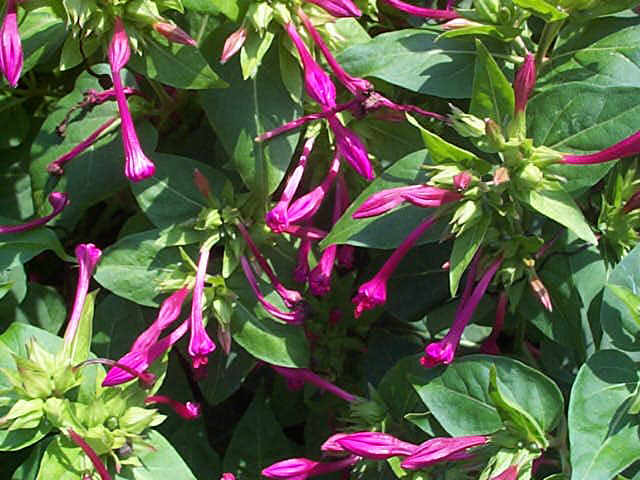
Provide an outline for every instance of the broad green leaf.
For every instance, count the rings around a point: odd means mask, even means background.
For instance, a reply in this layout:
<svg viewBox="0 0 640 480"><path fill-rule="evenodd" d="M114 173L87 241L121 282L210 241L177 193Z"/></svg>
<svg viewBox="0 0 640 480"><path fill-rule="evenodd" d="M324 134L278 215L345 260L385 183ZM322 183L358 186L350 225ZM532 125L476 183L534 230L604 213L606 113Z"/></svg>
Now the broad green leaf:
<svg viewBox="0 0 640 480"><path fill-rule="evenodd" d="M164 477L168 478L184 480L197 480L187 465L166 438L156 431L150 430L147 434L145 439L153 448L136 451L137 455L140 459L142 466L133 468L125 467L121 476L116 476L115 479L119 480L123 478L129 480L157 480ZM200 437L200 441L206 441L206 438ZM191 441L197 441L197 439Z"/></svg>
<svg viewBox="0 0 640 480"><path fill-rule="evenodd" d="M0 166L0 207L4 216L18 220L24 220L34 214L34 208L31 196L31 183L27 169L19 159L12 161L4 160Z"/></svg>
<svg viewBox="0 0 640 480"><path fill-rule="evenodd" d="M39 64L43 64L53 59L58 49L63 43L67 35L64 21L56 13L51 7L41 7L28 12L26 16L20 19L19 29L21 38L24 58L24 63L22 75L32 69Z"/></svg>
<svg viewBox="0 0 640 480"><path fill-rule="evenodd" d="M209 357L207 378L200 382L200 389L210 405L215 405L225 400L240 388L245 379L254 368L257 361L242 348L232 343L232 348L230 354L225 354L220 347Z"/></svg>
<svg viewBox="0 0 640 480"><path fill-rule="evenodd" d="M168 433L164 434L168 443L175 448L180 457L193 473L194 477L201 480L209 478L216 479L220 477L221 473L221 461L219 456L215 450L210 446L205 423L203 419L199 419L188 421L184 421L180 418L179 426Z"/></svg>
<svg viewBox="0 0 640 480"><path fill-rule="evenodd" d="M456 294L460 280L474 256L482 244L486 233L490 224L490 216L485 215L473 226L465 230L462 234L455 238L451 254L449 273L450 292L452 297Z"/></svg>
<svg viewBox="0 0 640 480"><path fill-rule="evenodd" d="M94 305L96 296L100 290L95 290L86 296L79 321L73 338L70 343L65 343L64 349L65 353L64 358L70 358L73 365L80 363L88 359L92 340Z"/></svg>
<svg viewBox="0 0 640 480"><path fill-rule="evenodd" d="M502 427L502 422L489 393L489 374L492 367L496 368L497 380L502 395L517 405L535 420L543 431L548 433L555 427L563 410L563 397L555 383L536 370L510 358L480 355L471 355L456 360L444 370L437 370L436 377L430 372L422 376L411 376L412 384L427 407L448 433L454 436L492 433Z"/></svg>
<svg viewBox="0 0 640 480"><path fill-rule="evenodd" d="M153 80L178 88L189 89L199 89L222 88L228 86L211 68L204 57L196 47L175 43L171 43L167 46L154 39L149 38L145 45L143 56L133 55L128 65L134 70Z"/></svg>
<svg viewBox="0 0 640 480"><path fill-rule="evenodd" d="M640 457L639 431L637 417L629 414L630 401L640 382L637 365L621 351L605 350L596 353L581 367L571 392L568 419L572 473L571 480L606 480L611 479Z"/></svg>
<svg viewBox="0 0 640 480"><path fill-rule="evenodd" d="M189 10L205 14L216 15L220 12L233 21L238 21L239 7L237 0L224 0L220 1L208 0L183 0L184 6Z"/></svg>
<svg viewBox="0 0 640 480"><path fill-rule="evenodd" d="M15 316L15 321L25 323L30 323L51 333L56 334L60 329L66 318L66 306L64 300L55 288L37 283L28 283L27 294L22 303L16 307Z"/></svg>
<svg viewBox="0 0 640 480"><path fill-rule="evenodd" d="M36 480L47 480L51 479L68 480L81 480L85 469L91 470L93 468L88 458L81 449L60 434L58 434L52 439L44 452Z"/></svg>
<svg viewBox="0 0 640 480"><path fill-rule="evenodd" d="M535 189L517 192L520 200L528 204L531 208L562 225L568 228L580 238L592 244L597 244L597 240L594 234L579 208L575 203L569 193L559 184L549 184L547 188L539 190Z"/></svg>
<svg viewBox="0 0 640 480"><path fill-rule="evenodd" d="M41 461L49 442L46 438L32 447L27 458L13 473L11 480L36 480ZM0 466L0 473L7 473L2 470ZM26 450L21 451L26 453Z"/></svg>
<svg viewBox="0 0 640 480"><path fill-rule="evenodd" d="M368 153L379 159L383 165L389 165L414 152L423 148L423 142L420 133L407 122L391 122L382 120L369 116L361 120L355 121L348 125L363 141L367 147Z"/></svg>
<svg viewBox="0 0 640 480"><path fill-rule="evenodd" d="M149 325L143 320L142 309L137 304L114 295L108 295L96 305L93 326L93 333L92 350L98 357L105 358L118 359L128 352L135 337L141 333Z"/></svg>
<svg viewBox="0 0 640 480"><path fill-rule="evenodd" d="M376 77L393 84L416 92L448 98L469 98L471 94L471 86L469 79L473 77L473 65L476 53L473 41L466 39L442 39L436 42L437 34L423 30L406 29L379 35L367 43L352 46L340 54L337 59L350 74L362 77Z"/></svg>
<svg viewBox="0 0 640 480"><path fill-rule="evenodd" d="M561 20L567 17L567 13L559 9L554 5L544 0L514 0L515 4L534 13L537 16L548 22Z"/></svg>
<svg viewBox="0 0 640 480"><path fill-rule="evenodd" d="M0 271L0 299L4 298L7 294L11 293L10 297L3 302L0 303L0 314L5 314L5 308L9 316L12 312L10 310L15 307L24 300L27 290L26 274L22 264L16 264L13 267Z"/></svg>
<svg viewBox="0 0 640 480"><path fill-rule="evenodd" d="M630 315L639 327L640 325L640 296L636 295L631 289L621 285L609 284L608 289L624 303L627 308Z"/></svg>
<svg viewBox="0 0 640 480"><path fill-rule="evenodd" d="M263 143L253 142L256 136L290 121L302 114L302 108L292 101L283 84L279 74L277 49L273 48L268 52L256 76L246 81L242 80L240 69L236 62L230 62L220 69L222 76L232 85L224 90L211 90L201 93L201 101L210 123L217 134L225 150L232 160L235 167L245 183L260 201L266 201L267 196L278 187L291 161L299 136L297 132L280 136Z"/></svg>
<svg viewBox="0 0 640 480"><path fill-rule="evenodd" d="M261 475L262 469L276 462L293 456L295 449L294 444L285 436L272 411L263 392L259 391L256 395L241 419L236 425L223 462L224 471L234 472L239 480L258 479Z"/></svg>
<svg viewBox="0 0 640 480"><path fill-rule="evenodd" d="M0 268L6 269L19 264L23 264L42 252L47 250L51 250L58 255L59 258L66 261L74 261L73 257L68 256L65 252L55 233L50 229L43 227L19 233L7 234L3 234L0 238ZM15 223L7 219L0 217L0 223L5 225Z"/></svg>
<svg viewBox="0 0 640 480"><path fill-rule="evenodd" d="M506 125L507 120L513 116L515 102L513 88L487 49L480 41L476 40L477 55L475 61L473 88L469 113L481 119L490 118L502 126Z"/></svg>
<svg viewBox="0 0 640 480"><path fill-rule="evenodd" d="M20 146L25 140L29 132L30 124L30 119L28 114L23 105L24 99L18 99L3 95L0 99L0 124L5 126L0 137L0 149L7 149Z"/></svg>
<svg viewBox="0 0 640 480"><path fill-rule="evenodd" d="M254 33L247 38L240 53L240 61L243 79L246 80L255 76L262 63L264 57L268 51L274 39L274 33L267 31L262 36Z"/></svg>
<svg viewBox="0 0 640 480"><path fill-rule="evenodd" d="M636 246L621 261L611 273L608 280L608 288L605 288L600 318L603 329L615 348L627 351L640 351L640 325L637 320L638 311L630 308L629 302L637 307L637 299L640 295L640 246ZM624 298L616 293L624 292Z"/></svg>
<svg viewBox="0 0 640 480"><path fill-rule="evenodd" d="M586 21L598 17L618 12L637 6L636 0L608 0L605 2L595 2L587 8L578 11L574 13L573 17L580 21Z"/></svg>

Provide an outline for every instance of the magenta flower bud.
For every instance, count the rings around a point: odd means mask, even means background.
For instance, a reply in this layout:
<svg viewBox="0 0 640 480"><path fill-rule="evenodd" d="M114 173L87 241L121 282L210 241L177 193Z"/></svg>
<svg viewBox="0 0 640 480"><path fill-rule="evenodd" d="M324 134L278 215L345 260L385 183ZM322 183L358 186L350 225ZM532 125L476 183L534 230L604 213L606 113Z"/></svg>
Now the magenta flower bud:
<svg viewBox="0 0 640 480"><path fill-rule="evenodd" d="M148 396L145 400L145 404L165 404L172 408L176 414L187 420L192 420L200 417L201 409L199 404L191 402L184 404L164 395L155 395L153 396Z"/></svg>
<svg viewBox="0 0 640 480"><path fill-rule="evenodd" d="M67 194L63 192L53 192L49 195L48 200L53 209L52 213L43 217L31 220L22 224L14 225L6 225L0 226L0 234L18 233L34 229L47 223L53 218L62 212L63 209L70 203Z"/></svg>
<svg viewBox="0 0 640 480"><path fill-rule="evenodd" d="M152 27L155 31L163 36L171 42L197 47L197 42L188 34L180 28L172 23L164 22L157 22L152 25Z"/></svg>
<svg viewBox="0 0 640 480"><path fill-rule="evenodd" d="M450 9L444 10L435 9L419 7L406 3L400 0L384 0L387 4L396 9L418 17L442 20L449 20L460 17L455 11Z"/></svg>
<svg viewBox="0 0 640 480"><path fill-rule="evenodd" d="M496 476L492 476L490 480L517 480L518 474L518 470L517 466L513 465L511 465L508 467L502 472Z"/></svg>
<svg viewBox="0 0 640 480"><path fill-rule="evenodd" d="M297 262L293 274L293 279L298 283L305 283L308 277L310 269L308 258L311 250L312 245L311 241L307 238L303 238L298 249L297 256Z"/></svg>
<svg viewBox="0 0 640 480"><path fill-rule="evenodd" d="M370 281L361 285L356 296L351 301L356 305L354 314L357 319L364 311L386 303L387 290L386 289L388 280L406 254L427 229L435 223L436 217L434 216L425 220L415 228L392 254L379 271Z"/></svg>
<svg viewBox="0 0 640 480"><path fill-rule="evenodd" d="M236 478L234 474L228 472L224 472L226 473L223 473L220 480L236 480Z"/></svg>
<svg viewBox="0 0 640 480"><path fill-rule="evenodd" d="M18 28L17 17L17 0L7 0L6 12L0 31L0 69L11 87L16 87L22 71L23 65L23 52Z"/></svg>
<svg viewBox="0 0 640 480"><path fill-rule="evenodd" d="M376 432L357 432L359 433L350 434L337 439L336 442L340 445L347 451L364 458L376 460L384 460L396 456L405 456L410 455L418 449L418 446L410 443L404 442L388 434Z"/></svg>
<svg viewBox="0 0 640 480"><path fill-rule="evenodd" d="M132 345L131 350L138 350L143 351L148 350L151 346L157 342L160 336L161 332L171 325L179 317L185 298L189 293L189 289L184 287L171 295L163 301L155 321L143 332L139 335Z"/></svg>
<svg viewBox="0 0 640 480"><path fill-rule="evenodd" d="M337 245L331 245L324 250L318 263L311 271L309 275L309 285L311 293L316 296L325 296L329 293L331 285L331 277L336 257L337 249Z"/></svg>
<svg viewBox="0 0 640 480"><path fill-rule="evenodd" d="M490 335L485 340L481 346L481 352L492 355L498 355L501 353L497 341L504 325L504 319L506 315L506 311L508 300L508 296L506 292L502 291L499 296L498 303L496 308L495 323Z"/></svg>
<svg viewBox="0 0 640 480"><path fill-rule="evenodd" d="M454 186L458 192L468 190L472 179L471 173L464 171L454 176L453 181Z"/></svg>
<svg viewBox="0 0 640 480"><path fill-rule="evenodd" d="M534 294L538 300L547 311L552 312L553 308L551 298L548 290L544 284L538 276L534 274L530 279L529 283L531 287Z"/></svg>
<svg viewBox="0 0 640 480"><path fill-rule="evenodd" d="M420 360L421 364L426 368L430 368L440 364L449 365L453 360L463 332L469 321L470 321L474 311L481 299L502 262L502 258L498 258L483 275L481 279L471 293L469 292L471 284L475 276L475 265L473 265L467 280L467 288L461 299L454 322L449 331L442 341L430 343L425 349L425 354Z"/></svg>
<svg viewBox="0 0 640 480"><path fill-rule="evenodd" d="M230 329L222 326L219 323L217 333L217 338L220 344L225 355L229 355L231 351L232 338Z"/></svg>
<svg viewBox="0 0 640 480"><path fill-rule="evenodd" d="M67 428L67 432L72 441L79 447L80 447L90 460L101 479L102 480L113 480L104 463L99 456L87 442L71 428Z"/></svg>
<svg viewBox="0 0 640 480"><path fill-rule="evenodd" d="M490 438L486 436L463 436L465 437L443 438L434 438L427 441L420 445L415 452L414 452L401 463L402 468L410 470L421 469L440 462L459 459L459 454L465 454L467 449L487 444Z"/></svg>
<svg viewBox="0 0 640 480"><path fill-rule="evenodd" d="M93 244L80 244L76 247L75 253L79 266L79 273L75 297L72 310L64 337L65 344L69 345L75 336L80 320L90 282L91 276L102 254L101 250Z"/></svg>
<svg viewBox="0 0 640 480"><path fill-rule="evenodd" d="M129 61L131 52L128 37L122 21L120 17L115 17L113 35L108 48L108 58L112 71L119 72Z"/></svg>
<svg viewBox="0 0 640 480"><path fill-rule="evenodd" d="M358 219L381 215L407 201L415 205L426 208L429 207L438 207L444 204L459 200L462 196L456 192L426 185L412 185L404 187L399 187L383 190L372 195L353 213L353 218Z"/></svg>
<svg viewBox="0 0 640 480"><path fill-rule="evenodd" d="M201 249L193 292L192 307L190 318L190 326L191 334L188 347L188 352L192 360L193 368L196 370L207 365L208 361L208 355L215 350L216 346L207 333L204 325L202 312L203 306L204 287L206 272L208 264L210 252L209 248Z"/></svg>
<svg viewBox="0 0 640 480"><path fill-rule="evenodd" d="M351 434L343 433L338 433L329 437L321 446L321 451L325 453L337 454L341 454L347 452L338 441L340 439L348 436Z"/></svg>
<svg viewBox="0 0 640 480"><path fill-rule="evenodd" d="M528 53L523 64L516 74L514 83L515 101L515 112L523 112L525 108L531 93L535 87L537 74L536 70L535 55Z"/></svg>
<svg viewBox="0 0 640 480"><path fill-rule="evenodd" d="M305 458L294 458L281 461L274 464L262 470L262 475L266 477L281 480L304 480L311 476L321 475L338 471L352 466L358 461L358 457L354 456L350 456L338 461L326 463L315 462Z"/></svg>
<svg viewBox="0 0 640 480"><path fill-rule="evenodd" d="M358 136L354 132L347 128L334 116L327 119L332 130L335 136L335 140L338 153L345 159L358 174L368 180L373 180L375 176L366 148Z"/></svg>
<svg viewBox="0 0 640 480"><path fill-rule="evenodd" d="M625 158L636 155L640 153L640 130L634 134L608 148L595 153L583 155L563 154L563 163L580 165L601 163L617 159Z"/></svg>
<svg viewBox="0 0 640 480"><path fill-rule="evenodd" d="M292 23L286 23L285 28L291 39L295 45L303 65L306 91L311 98L325 108L330 108L335 106L336 94L335 86L327 74L317 63L312 57L309 51Z"/></svg>
<svg viewBox="0 0 640 480"><path fill-rule="evenodd" d="M425 186L421 188L407 191L401 194L401 197L406 201L422 208L433 208L438 207L444 204L456 201L460 199L461 195L456 192L452 192L448 190L435 187Z"/></svg>
<svg viewBox="0 0 640 480"><path fill-rule="evenodd" d="M220 63L224 64L231 58L241 49L244 44L246 40L248 31L245 27L240 27L240 28L228 36L225 41L222 54L221 53Z"/></svg>
<svg viewBox="0 0 640 480"><path fill-rule="evenodd" d="M317 5L335 17L341 18L346 17L359 17L363 14L351 0L305 0L309 2Z"/></svg>

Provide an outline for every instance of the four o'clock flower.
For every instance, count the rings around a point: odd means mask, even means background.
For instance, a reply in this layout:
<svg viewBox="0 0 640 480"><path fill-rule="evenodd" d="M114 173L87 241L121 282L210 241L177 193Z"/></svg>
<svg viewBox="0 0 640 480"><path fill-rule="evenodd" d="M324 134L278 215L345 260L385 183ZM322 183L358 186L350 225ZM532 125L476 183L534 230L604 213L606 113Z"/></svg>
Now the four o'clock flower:
<svg viewBox="0 0 640 480"><path fill-rule="evenodd" d="M419 7L413 5L399 0L383 0L389 5L398 10L420 17L441 20L450 20L459 17L458 13L450 8L443 10Z"/></svg>
<svg viewBox="0 0 640 480"><path fill-rule="evenodd" d="M426 208L433 207L438 207L444 204L459 200L461 196L459 193L448 190L426 185L409 185L411 186L399 187L383 190L372 195L364 202L363 202L353 214L353 218L357 219L362 218L366 218L383 214L405 202L409 202L415 205Z"/></svg>
<svg viewBox="0 0 640 480"><path fill-rule="evenodd" d="M338 461L325 463L313 461L305 458L294 458L281 461L274 464L262 470L262 475L269 478L280 480L304 480L311 476L322 475L342 470L352 466L360 459L356 456L350 456Z"/></svg>
<svg viewBox="0 0 640 480"><path fill-rule="evenodd" d="M91 276L101 256L102 251L93 244L79 244L74 251L79 265L79 275L76 289L76 293L71 313L64 337L65 346L70 345L75 336L80 320L90 282Z"/></svg>
<svg viewBox="0 0 640 480"><path fill-rule="evenodd" d="M421 469L436 463L467 458L466 450L470 448L484 445L489 442L489 437L485 436L462 436L464 437L444 438L437 437L429 440L420 445L416 450L401 463L402 468L410 470Z"/></svg>
<svg viewBox="0 0 640 480"><path fill-rule="evenodd" d="M16 87L22 71L23 65L23 54L20 36L18 31L17 14L17 0L7 0L6 5L6 12L0 30L0 69L11 87Z"/></svg>
<svg viewBox="0 0 640 480"><path fill-rule="evenodd" d="M176 320L180 314L184 301L189 292L188 288L184 287L171 295L163 301L155 321L144 331L137 337L130 350L136 350L145 351L158 341L160 334Z"/></svg>
<svg viewBox="0 0 640 480"><path fill-rule="evenodd" d="M224 44L223 49L220 60L220 63L224 64L231 58L241 49L244 44L246 40L248 31L247 31L246 27L242 26L240 28L228 36Z"/></svg>
<svg viewBox="0 0 640 480"><path fill-rule="evenodd" d="M71 428L67 429L67 433L74 443L83 450L83 451L89 458L101 479L102 480L113 480L104 463L99 456L87 442Z"/></svg>
<svg viewBox="0 0 640 480"><path fill-rule="evenodd" d="M368 153L361 139L352 131L343 125L336 116L330 116L327 120L335 136L336 149L358 174L368 180L373 180L375 176L374 170L368 157Z"/></svg>
<svg viewBox="0 0 640 480"><path fill-rule="evenodd" d="M301 239L301 242L298 248L297 257L297 262L293 274L293 279L298 283L305 283L308 277L310 269L308 257L311 250L312 244L310 239L305 237Z"/></svg>
<svg viewBox="0 0 640 480"><path fill-rule="evenodd" d="M305 0L319 6L335 17L341 18L344 17L359 17L363 14L351 0Z"/></svg>
<svg viewBox="0 0 640 480"><path fill-rule="evenodd" d="M432 216L422 222L415 228L392 254L379 271L371 280L361 285L352 301L356 305L354 314L357 319L364 311L386 303L387 291L387 283L390 277L406 254L427 229L431 227L436 221L436 217Z"/></svg>
<svg viewBox="0 0 640 480"><path fill-rule="evenodd" d="M52 192L47 199L53 208L52 213L43 217L31 220L22 224L14 225L6 225L0 226L0 234L18 233L34 229L45 224L60 213L69 203L68 195L63 192Z"/></svg>
<svg viewBox="0 0 640 480"><path fill-rule="evenodd" d="M566 154L562 155L562 163L579 165L594 164L625 158L636 155L640 153L640 130L634 134L615 144L598 152L584 155Z"/></svg>
<svg viewBox="0 0 640 480"><path fill-rule="evenodd" d="M334 440L345 450L364 458L376 460L382 460L397 456L405 456L413 454L419 447L416 445L402 441L388 434L377 432L359 432L342 436Z"/></svg>
<svg viewBox="0 0 640 480"><path fill-rule="evenodd" d="M192 308L190 318L190 338L188 346L188 352L192 360L193 368L197 370L207 365L208 361L208 355L215 350L216 346L207 333L203 321L203 303L205 278L210 254L210 247L204 245L200 251L200 255L197 268L195 284L193 290Z"/></svg>
<svg viewBox="0 0 640 480"><path fill-rule="evenodd" d="M155 166L142 150L128 105L120 75L122 69L127 63L130 57L130 50L129 41L121 19L116 16L114 27L114 33L109 45L108 56L111 68L113 87L116 95L116 99L121 120L121 133L125 158L125 174L130 180L137 182L148 178L154 174Z"/></svg>
<svg viewBox="0 0 640 480"><path fill-rule="evenodd" d="M514 83L515 103L515 113L524 112L529 98L536 84L537 75L535 59L535 55L530 53L525 56L525 61L516 74Z"/></svg>
<svg viewBox="0 0 640 480"><path fill-rule="evenodd" d="M197 42L188 34L180 28L172 23L164 22L156 22L152 24L152 28L157 32L172 42L190 46L197 46Z"/></svg>
<svg viewBox="0 0 640 480"><path fill-rule="evenodd" d="M152 396L145 397L145 404L165 404L172 408L176 414L187 420L192 420L198 418L201 412L201 409L199 404L191 402L184 404L164 395L156 395Z"/></svg>

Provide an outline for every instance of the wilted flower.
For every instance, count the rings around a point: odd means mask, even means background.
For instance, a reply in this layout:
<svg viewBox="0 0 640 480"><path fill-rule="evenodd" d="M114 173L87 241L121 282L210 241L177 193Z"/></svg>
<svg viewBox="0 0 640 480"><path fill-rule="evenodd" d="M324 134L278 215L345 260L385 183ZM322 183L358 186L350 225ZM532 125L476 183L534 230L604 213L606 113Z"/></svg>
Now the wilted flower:
<svg viewBox="0 0 640 480"><path fill-rule="evenodd" d="M552 313L553 310L552 303L549 292L544 284L537 275L534 274L530 279L529 283L535 296L538 299L545 309Z"/></svg>
<svg viewBox="0 0 640 480"><path fill-rule="evenodd" d="M191 402L184 404L164 395L155 395L153 396L148 396L145 400L145 404L153 404L157 403L161 404L165 404L171 407L178 415L187 420L192 420L199 417L201 412L201 409L199 404Z"/></svg>
<svg viewBox="0 0 640 480"><path fill-rule="evenodd" d="M338 152L351 166L358 174L368 180L373 180L375 176L366 148L359 137L352 131L346 127L339 121L337 117L333 116L327 119L330 126L335 136L336 147Z"/></svg>
<svg viewBox="0 0 640 480"><path fill-rule="evenodd" d="M242 26L227 37L225 41L222 54L221 53L220 63L224 64L231 58L241 49L244 44L246 40L248 31L244 26Z"/></svg>
<svg viewBox="0 0 640 480"><path fill-rule="evenodd" d="M178 43L190 46L197 46L197 42L188 34L180 28L172 23L164 22L156 22L152 24L152 28L157 32L162 35L170 41L176 43Z"/></svg>
<svg viewBox="0 0 640 480"><path fill-rule="evenodd" d="M22 224L14 225L8 225L0 226L0 234L18 233L34 229L45 224L60 213L69 203L69 201L67 193L61 192L52 192L47 199L53 208L52 213L43 217L31 220Z"/></svg>
<svg viewBox="0 0 640 480"><path fill-rule="evenodd" d="M529 53L525 58L525 61L516 74L514 83L515 101L515 112L524 112L530 95L534 88L536 83L536 68L535 55Z"/></svg>

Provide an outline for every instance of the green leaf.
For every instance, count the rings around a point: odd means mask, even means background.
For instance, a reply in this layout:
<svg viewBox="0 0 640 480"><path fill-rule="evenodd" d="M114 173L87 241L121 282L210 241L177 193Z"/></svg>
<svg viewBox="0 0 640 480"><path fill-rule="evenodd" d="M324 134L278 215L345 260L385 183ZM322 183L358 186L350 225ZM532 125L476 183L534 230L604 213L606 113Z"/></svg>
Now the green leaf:
<svg viewBox="0 0 640 480"><path fill-rule="evenodd" d="M142 464L142 467L130 468L123 468L123 475L114 477L118 480L122 478L134 480L157 480L164 477L185 480L197 480L187 465L174 448L161 434L151 429L147 434L145 439L149 444L153 446L153 449L142 449L135 451ZM206 441L206 439L201 439L201 441Z"/></svg>
<svg viewBox="0 0 640 480"><path fill-rule="evenodd" d="M503 127L513 115L515 105L514 92L512 87L500 68L484 45L476 39L477 54L475 64L472 96L469 113L481 119L490 118Z"/></svg>
<svg viewBox="0 0 640 480"><path fill-rule="evenodd" d="M561 20L567 17L567 13L560 10L554 5L544 0L514 0L515 4L534 13L537 16L548 22Z"/></svg>
<svg viewBox="0 0 640 480"><path fill-rule="evenodd" d="M52 479L65 480L81 480L84 469L90 466L90 463L83 451L70 441L59 434L54 437L49 444L44 452L36 480L48 480Z"/></svg>
<svg viewBox="0 0 640 480"><path fill-rule="evenodd" d="M66 308L64 300L55 288L37 283L29 283L26 296L20 305L16 307L15 321L26 323L30 323L55 335L60 329L66 318Z"/></svg>
<svg viewBox="0 0 640 480"><path fill-rule="evenodd" d="M116 359L120 358L129 351L133 339L133 335L137 335L147 328L147 323L143 320L142 309L137 304L114 295L108 295L100 301L96 307L93 325L93 332L92 350L98 357Z"/></svg>
<svg viewBox="0 0 640 480"><path fill-rule="evenodd" d="M65 252L55 233L51 229L41 227L39 228L19 233L7 234L3 234L0 238L0 268L4 269L25 263L42 252L47 250L51 250L58 255L58 257L65 261L74 261L73 257L68 256ZM7 219L0 217L0 224L8 224L15 223Z"/></svg>
<svg viewBox="0 0 640 480"><path fill-rule="evenodd" d="M640 294L640 275L639 271L640 259L640 244L626 255L611 273L608 280L608 288L605 288L600 316L601 324L613 347L627 351L640 351L640 323L638 323L638 311L630 305L637 307ZM624 293L624 297L620 297L619 293Z"/></svg>
<svg viewBox="0 0 640 480"><path fill-rule="evenodd" d="M30 124L30 119L28 114L22 104L25 99L19 99L8 97L0 97L0 124L4 125L2 136L0 136L0 149L6 149L18 147L24 142L29 132Z"/></svg>
<svg viewBox="0 0 640 480"><path fill-rule="evenodd" d="M183 3L186 8L193 11L206 14L216 15L220 12L233 21L238 21L239 7L237 0L223 0L219 1L209 0L183 0Z"/></svg>
<svg viewBox="0 0 640 480"><path fill-rule="evenodd" d="M167 46L154 39L149 38L144 49L144 56L133 56L127 66L153 80L178 88L189 89L199 89L222 88L229 86L211 68L199 50L195 47L176 43L171 43Z"/></svg>
<svg viewBox="0 0 640 480"><path fill-rule="evenodd" d="M285 436L272 411L268 404L263 392L259 390L249 407L235 428L230 442L227 448L223 464L225 471L234 472L241 479L255 479L260 478L262 469L277 461L283 460L292 456L295 450L291 441Z"/></svg>
<svg viewBox="0 0 640 480"><path fill-rule="evenodd" d="M242 348L232 343L232 348L230 354L225 354L220 347L209 357L208 371L206 379L200 382L200 388L209 405L215 405L225 400L238 390L248 375L254 368L257 361Z"/></svg>
<svg viewBox="0 0 640 480"><path fill-rule="evenodd" d="M297 132L280 136L263 143L253 142L256 136L290 121L302 114L301 106L292 101L284 86L280 77L277 49L273 48L268 52L256 76L246 81L242 81L240 69L236 62L230 62L221 68L221 73L231 86L223 91L210 90L201 94L201 101L210 123L217 134L223 146L246 185L262 201L278 187L290 163L299 136Z"/></svg>
<svg viewBox="0 0 640 480"><path fill-rule="evenodd" d="M490 224L490 216L484 216L473 226L465 230L462 234L455 238L451 253L449 275L450 292L452 297L456 295L460 280L482 243Z"/></svg>
<svg viewBox="0 0 640 480"><path fill-rule="evenodd" d="M406 29L379 35L367 43L352 46L336 57L340 63L350 74L362 77L374 77L413 91L446 98L468 98L472 95L469 79L473 77L473 65L476 54L473 42L467 39L442 39L436 42L437 33L422 30Z"/></svg>
<svg viewBox="0 0 640 480"><path fill-rule="evenodd" d="M72 366L88 359L92 340L93 320L95 298L100 290L95 290L86 296L77 328L74 337L70 343L65 343L65 351L64 358L71 360Z"/></svg>
<svg viewBox="0 0 640 480"><path fill-rule="evenodd" d="M268 51L274 39L274 34L268 31L266 31L262 36L255 33L249 36L242 48L240 54L240 61L243 79L245 80L252 78L256 75L264 57Z"/></svg>
<svg viewBox="0 0 640 480"><path fill-rule="evenodd" d="M11 480L36 480L36 479L43 455L49 443L48 439L44 439L32 448L27 458L13 473ZM0 473L4 473L1 469Z"/></svg>
<svg viewBox="0 0 640 480"><path fill-rule="evenodd" d="M58 49L63 43L67 35L64 21L58 16L52 8L48 7L41 7L28 12L26 16L20 20L19 28L23 51L24 59L24 63L22 75L29 71L39 64L43 64L53 59Z"/></svg>
<svg viewBox="0 0 640 480"><path fill-rule="evenodd" d="M31 182L26 168L19 158L12 161L4 161L0 166L0 205L3 215L18 220L24 220L34 214L34 208L31 193ZM24 156L28 155L27 151Z"/></svg>
<svg viewBox="0 0 640 480"><path fill-rule="evenodd" d="M629 414L628 409L634 393L640 381L636 364L621 351L604 350L594 354L580 370L572 389L569 404L568 420L571 450L572 480L608 480L640 458L640 445L637 440L640 433L636 417Z"/></svg>
<svg viewBox="0 0 640 480"><path fill-rule="evenodd" d="M470 355L455 361L445 369L436 369L436 377L430 372L422 376L411 376L412 384L427 407L450 435L455 436L493 433L502 427L502 422L489 393L490 368L495 367L499 388L505 398L518 405L536 421L544 432L550 432L556 425L563 411L563 397L555 383L536 370L510 358L480 355Z"/></svg>
<svg viewBox="0 0 640 480"><path fill-rule="evenodd" d="M597 240L594 234L579 208L575 203L567 191L558 183L548 183L547 187L543 189L533 189L525 191L518 191L517 194L521 201L527 203L530 207L549 218L568 228L580 238L592 244L597 244Z"/></svg>

